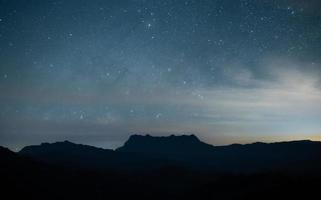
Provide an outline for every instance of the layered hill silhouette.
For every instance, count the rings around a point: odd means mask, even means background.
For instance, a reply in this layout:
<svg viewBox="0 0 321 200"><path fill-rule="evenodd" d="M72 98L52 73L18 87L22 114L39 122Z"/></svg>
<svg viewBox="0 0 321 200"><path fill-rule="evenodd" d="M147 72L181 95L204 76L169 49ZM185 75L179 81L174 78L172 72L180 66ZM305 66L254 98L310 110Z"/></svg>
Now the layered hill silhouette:
<svg viewBox="0 0 321 200"><path fill-rule="evenodd" d="M133 199L267 199L277 198L310 199L317 195L321 176L321 142L305 141L299 141L272 143L235 144L226 146L212 146L201 141L194 135L159 137L132 135L123 146L114 150L73 143L68 141L51 143L43 143L39 145L28 146L16 153L0 146L0 174L2 182L1 191L3 196L9 196L13 199Z"/></svg>
<svg viewBox="0 0 321 200"><path fill-rule="evenodd" d="M114 150L98 148L86 145L76 144L69 142L44 143L40 145L28 146L22 149L19 154L25 156L41 161L68 166L75 166L85 168L105 169L105 168L128 169L146 169L163 167L167 165L174 166L172 165L199 170L209 170L217 172L228 172L247 173L271 170L302 171L311 170L317 170L321 165L321 142L306 141L299 141L272 143L256 143L244 145L236 144L225 146L212 146L201 141L194 135L190 135L159 137L136 135L132 135L123 146Z"/></svg>

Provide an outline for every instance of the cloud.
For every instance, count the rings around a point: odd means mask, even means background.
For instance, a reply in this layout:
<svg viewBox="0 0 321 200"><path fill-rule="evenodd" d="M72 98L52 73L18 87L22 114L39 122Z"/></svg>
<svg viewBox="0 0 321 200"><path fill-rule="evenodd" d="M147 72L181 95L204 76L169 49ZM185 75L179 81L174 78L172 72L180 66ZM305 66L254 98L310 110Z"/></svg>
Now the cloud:
<svg viewBox="0 0 321 200"><path fill-rule="evenodd" d="M137 88L129 94L115 88L108 91L103 91L94 89L78 92L72 91L68 88L44 90L37 86L30 88L3 88L8 95L2 96L0 100L8 103L12 108L8 114L1 115L1 137L2 143L7 143L13 146L21 146L36 142L70 139L99 146L117 148L131 133L146 133L162 135L167 135L173 133L194 133L215 144L225 144L233 142L246 142L258 140L270 141L283 139L314 138L321 136L321 111L320 66L292 59L269 57L262 61L258 67L262 69L259 74L247 66L236 63L227 68L223 75L229 83L211 86L197 85L186 87L155 87L151 92ZM16 105L23 107L17 112L13 112ZM73 110L82 111L74 116ZM78 114L84 114L84 118L80 119ZM158 113L162 113L162 117L155 117ZM110 109L105 110L106 104Z"/></svg>

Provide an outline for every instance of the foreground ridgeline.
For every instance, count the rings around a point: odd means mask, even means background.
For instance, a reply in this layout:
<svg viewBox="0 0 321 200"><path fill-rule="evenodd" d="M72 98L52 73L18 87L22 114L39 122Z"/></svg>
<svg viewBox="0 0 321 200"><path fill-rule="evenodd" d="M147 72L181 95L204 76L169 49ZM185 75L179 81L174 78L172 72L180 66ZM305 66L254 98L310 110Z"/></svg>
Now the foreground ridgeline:
<svg viewBox="0 0 321 200"><path fill-rule="evenodd" d="M91 146L73 143L68 141L52 143L42 143L41 145L27 146L17 153L12 152L5 148L0 147L0 173L2 180L6 185L2 188L6 195L10 195L14 198L23 197L27 199L89 199L124 198L153 199L209 199L216 198L233 199L237 198L254 199L287 197L296 198L307 198L315 193L321 178L321 142L305 141L298 141L271 143L235 144L224 146L212 146L201 141L194 135L160 137L133 135L127 140L123 146L113 150L98 148Z"/></svg>

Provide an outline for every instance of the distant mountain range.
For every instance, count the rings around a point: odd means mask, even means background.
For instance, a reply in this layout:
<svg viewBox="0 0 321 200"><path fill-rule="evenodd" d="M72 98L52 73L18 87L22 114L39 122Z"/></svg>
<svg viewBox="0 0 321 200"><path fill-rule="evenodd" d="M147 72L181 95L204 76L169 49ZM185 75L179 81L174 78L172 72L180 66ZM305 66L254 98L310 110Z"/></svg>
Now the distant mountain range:
<svg viewBox="0 0 321 200"><path fill-rule="evenodd" d="M280 142L276 143L257 143L242 145L236 144L225 146L212 146L201 141L194 135L188 135L161 137L155 137L148 135L144 136L140 135L132 135L123 146L115 150L104 149L68 142L44 143L40 145L28 146L23 149L17 154L29 157L36 160L54 164L85 168L103 169L107 168L126 169L146 169L162 167L169 165L180 166L197 170L202 170L220 172L229 172L246 173L270 170L303 171L309 170L310 171L318 169L321 165L321 142L305 141Z"/></svg>
<svg viewBox="0 0 321 200"><path fill-rule="evenodd" d="M280 142L276 143L256 143L243 145L237 144L225 146L212 146L201 141L194 135L159 137L132 135L123 146L115 150L105 149L74 143L68 141L28 146L16 153L0 146L0 159L1 195L13 199L30 199L34 200L51 199L175 199L276 199L280 198L289 199L312 199L318 194L321 178L321 142L305 141Z"/></svg>

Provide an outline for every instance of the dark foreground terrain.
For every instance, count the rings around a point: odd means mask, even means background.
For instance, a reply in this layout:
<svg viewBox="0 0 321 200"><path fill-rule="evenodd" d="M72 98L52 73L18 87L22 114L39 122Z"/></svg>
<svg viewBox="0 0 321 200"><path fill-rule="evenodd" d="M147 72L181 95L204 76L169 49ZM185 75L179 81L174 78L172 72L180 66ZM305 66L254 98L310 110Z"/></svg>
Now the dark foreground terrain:
<svg viewBox="0 0 321 200"><path fill-rule="evenodd" d="M0 161L1 195L7 199L318 199L320 195L321 177L321 142L301 141L274 143L257 143L245 145L233 145L217 147L203 143L194 135L184 136L154 137L134 135L121 147L115 150L108 150L85 145L75 144L68 141L24 147L20 152L16 153L0 146Z"/></svg>

